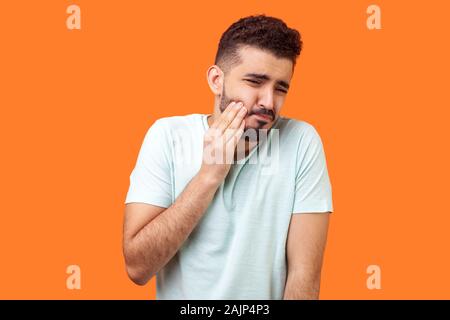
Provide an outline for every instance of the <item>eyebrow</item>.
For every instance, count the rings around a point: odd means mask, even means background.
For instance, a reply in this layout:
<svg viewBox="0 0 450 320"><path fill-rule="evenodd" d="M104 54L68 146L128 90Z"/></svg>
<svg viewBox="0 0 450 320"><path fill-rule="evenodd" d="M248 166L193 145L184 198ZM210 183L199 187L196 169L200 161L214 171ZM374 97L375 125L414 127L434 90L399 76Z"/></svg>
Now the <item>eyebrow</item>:
<svg viewBox="0 0 450 320"><path fill-rule="evenodd" d="M243 76L257 79L264 81L268 81L271 79L268 75L264 74L250 73L248 73ZM276 83L281 86L285 88L285 89L289 89L289 83L286 83L288 82L282 80L278 80Z"/></svg>

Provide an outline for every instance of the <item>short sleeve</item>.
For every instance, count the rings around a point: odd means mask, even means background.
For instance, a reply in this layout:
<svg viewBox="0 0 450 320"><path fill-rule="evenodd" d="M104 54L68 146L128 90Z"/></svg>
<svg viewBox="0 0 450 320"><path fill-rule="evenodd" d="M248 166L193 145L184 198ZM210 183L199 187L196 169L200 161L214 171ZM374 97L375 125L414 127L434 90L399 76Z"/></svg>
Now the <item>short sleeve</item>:
<svg viewBox="0 0 450 320"><path fill-rule="evenodd" d="M125 203L138 202L145 203L167 208L171 205L172 201L171 168L171 155L167 129L165 128L164 124L160 119L153 124L147 132L138 155L136 164L130 176L130 183Z"/></svg>
<svg viewBox="0 0 450 320"><path fill-rule="evenodd" d="M332 190L327 167L325 154L322 142L320 137L316 130L313 126L308 124L306 131L300 141L297 152L295 188L295 197L293 209L293 214L298 213L306 213L333 212L332 195Z"/></svg>

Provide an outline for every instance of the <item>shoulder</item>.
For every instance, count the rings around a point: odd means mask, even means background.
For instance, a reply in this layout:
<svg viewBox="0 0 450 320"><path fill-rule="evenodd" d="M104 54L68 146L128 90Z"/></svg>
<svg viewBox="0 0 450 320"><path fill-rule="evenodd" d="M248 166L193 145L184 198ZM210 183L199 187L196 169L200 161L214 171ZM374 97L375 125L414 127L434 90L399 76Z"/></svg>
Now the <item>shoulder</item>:
<svg viewBox="0 0 450 320"><path fill-rule="evenodd" d="M297 119L284 117L280 117L276 127L280 129L280 134L282 134L284 139L288 139L299 144L309 144L313 142L317 143L321 143L321 138L317 130L314 125L306 121Z"/></svg>
<svg viewBox="0 0 450 320"><path fill-rule="evenodd" d="M207 115L194 113L196 114L192 114L177 116L170 116L157 119L150 127L147 134L149 140L156 141L155 144L164 144L166 148L171 149L183 147L189 147L194 145L196 146L199 141L203 142L202 138L205 130L205 126L204 122Z"/></svg>
<svg viewBox="0 0 450 320"><path fill-rule="evenodd" d="M189 125L189 126L201 124L203 114L194 114L183 115L177 116L173 116L163 117L156 120L153 125L159 126L168 129L166 128L173 129L178 129L183 127L187 125Z"/></svg>

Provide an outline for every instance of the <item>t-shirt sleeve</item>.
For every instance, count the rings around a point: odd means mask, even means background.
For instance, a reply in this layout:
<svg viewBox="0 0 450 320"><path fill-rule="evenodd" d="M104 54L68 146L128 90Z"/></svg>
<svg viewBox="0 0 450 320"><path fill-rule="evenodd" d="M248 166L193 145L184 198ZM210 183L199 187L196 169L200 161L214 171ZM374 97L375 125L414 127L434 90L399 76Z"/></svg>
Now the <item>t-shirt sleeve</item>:
<svg viewBox="0 0 450 320"><path fill-rule="evenodd" d="M317 131L313 126L308 124L308 127L301 140L297 152L295 191L295 197L293 209L293 214L298 213L306 213L333 212L332 195L332 190L327 168L326 159L322 141Z"/></svg>
<svg viewBox="0 0 450 320"><path fill-rule="evenodd" d="M155 122L149 129L146 134L137 158L137 162L130 176L130 183L125 203L137 202L149 204L167 208L171 205L172 201L171 168L171 155L167 129L161 119Z"/></svg>

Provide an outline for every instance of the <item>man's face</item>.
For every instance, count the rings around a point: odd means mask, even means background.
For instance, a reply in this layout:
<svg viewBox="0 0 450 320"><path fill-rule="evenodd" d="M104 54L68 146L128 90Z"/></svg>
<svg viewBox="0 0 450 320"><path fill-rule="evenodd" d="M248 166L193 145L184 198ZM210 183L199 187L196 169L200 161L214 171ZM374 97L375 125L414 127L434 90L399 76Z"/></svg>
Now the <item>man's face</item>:
<svg viewBox="0 0 450 320"><path fill-rule="evenodd" d="M286 58L278 58L270 53L254 47L244 47L240 49L241 63L230 70L225 77L221 99L219 107L222 113L231 101L242 101L249 112L245 118L245 130L250 128L255 129L270 129L277 118L286 97L293 71L293 66L292 61Z"/></svg>

